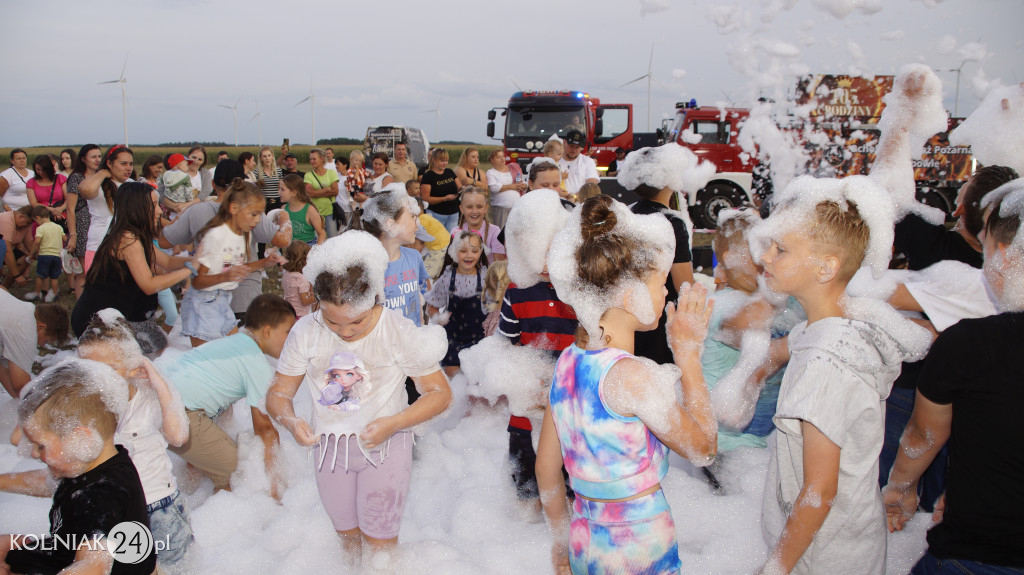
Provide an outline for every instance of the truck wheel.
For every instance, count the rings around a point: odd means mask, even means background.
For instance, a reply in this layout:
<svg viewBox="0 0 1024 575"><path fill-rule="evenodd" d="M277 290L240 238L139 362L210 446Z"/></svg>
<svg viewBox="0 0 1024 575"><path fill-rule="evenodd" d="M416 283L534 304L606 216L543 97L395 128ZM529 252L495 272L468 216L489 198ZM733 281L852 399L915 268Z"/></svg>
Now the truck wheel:
<svg viewBox="0 0 1024 575"><path fill-rule="evenodd" d="M690 207L690 215L696 227L706 229L717 229L717 220L719 212L723 209L738 207L747 202L742 192L729 184L721 183L713 183L698 192L696 205Z"/></svg>
<svg viewBox="0 0 1024 575"><path fill-rule="evenodd" d="M918 188L915 195L917 200L925 205L939 209L943 211L946 217L946 221L952 221L952 214L954 207L947 196L938 189L932 188Z"/></svg>

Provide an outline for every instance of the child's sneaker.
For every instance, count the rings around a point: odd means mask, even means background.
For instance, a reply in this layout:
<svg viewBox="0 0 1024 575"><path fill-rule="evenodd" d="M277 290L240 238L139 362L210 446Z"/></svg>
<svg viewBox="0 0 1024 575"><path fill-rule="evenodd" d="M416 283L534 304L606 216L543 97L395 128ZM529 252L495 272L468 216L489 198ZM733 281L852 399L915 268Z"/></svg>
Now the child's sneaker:
<svg viewBox="0 0 1024 575"><path fill-rule="evenodd" d="M52 291L49 291L45 297L45 302L50 303L55 301L57 297L57 293L51 290Z"/></svg>
<svg viewBox="0 0 1024 575"><path fill-rule="evenodd" d="M24 299L27 301L35 301L39 299L40 297L40 293L36 292L29 292L24 295Z"/></svg>

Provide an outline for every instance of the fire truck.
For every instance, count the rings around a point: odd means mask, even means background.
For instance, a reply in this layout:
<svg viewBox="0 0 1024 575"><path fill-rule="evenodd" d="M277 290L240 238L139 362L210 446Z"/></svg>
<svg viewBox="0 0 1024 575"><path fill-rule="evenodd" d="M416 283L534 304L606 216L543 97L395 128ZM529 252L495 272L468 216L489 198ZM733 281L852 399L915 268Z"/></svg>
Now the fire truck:
<svg viewBox="0 0 1024 575"><path fill-rule="evenodd" d="M869 173L880 134L878 123L884 107L883 97L892 89L894 76L856 77L837 75L814 75L799 78L791 104L810 110L804 115L791 114L777 121L781 128L794 134L798 142L803 142L810 159L804 171L819 177L842 177ZM696 205L689 210L697 227L714 228L719 210L769 196L772 189L767 167L741 149L736 140L743 122L749 117L749 108L699 107L692 101L677 104L675 120L667 132L666 139L687 147L703 159L713 162L717 168L715 178L697 194ZM963 118L951 118L946 132L936 134L927 142L920 158L913 161L918 200L941 209L949 216L955 208L955 198L960 185L973 174L974 164L969 147L950 146L947 133L961 123Z"/></svg>
<svg viewBox="0 0 1024 575"><path fill-rule="evenodd" d="M564 138L570 130L577 129L585 134L586 144L582 152L594 158L600 172L607 171L609 163L615 158L615 149L620 147L629 150L634 148L633 111L631 104L602 104L599 99L581 90L524 90L513 94L506 107L493 108L488 113L487 136L503 142L506 157L525 168L534 158L540 156L542 147L554 135ZM495 121L499 113L505 118L503 138L495 138Z"/></svg>

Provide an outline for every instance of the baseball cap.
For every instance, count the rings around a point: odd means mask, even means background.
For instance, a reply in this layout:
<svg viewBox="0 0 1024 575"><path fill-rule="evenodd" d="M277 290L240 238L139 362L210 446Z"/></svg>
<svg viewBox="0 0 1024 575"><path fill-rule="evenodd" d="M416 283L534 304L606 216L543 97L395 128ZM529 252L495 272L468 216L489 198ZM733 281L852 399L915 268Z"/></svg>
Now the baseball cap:
<svg viewBox="0 0 1024 575"><path fill-rule="evenodd" d="M187 161L190 165L194 161L184 156L184 155L180 153L176 153L171 155L168 159L168 165L172 168L176 166L183 161Z"/></svg>
<svg viewBox="0 0 1024 575"><path fill-rule="evenodd" d="M586 142L584 134L580 131L575 129L567 132L564 138L564 143L571 144L580 146L584 146Z"/></svg>
<svg viewBox="0 0 1024 575"><path fill-rule="evenodd" d="M287 158L298 159L296 155L292 153L286 153L283 157L283 158Z"/></svg>

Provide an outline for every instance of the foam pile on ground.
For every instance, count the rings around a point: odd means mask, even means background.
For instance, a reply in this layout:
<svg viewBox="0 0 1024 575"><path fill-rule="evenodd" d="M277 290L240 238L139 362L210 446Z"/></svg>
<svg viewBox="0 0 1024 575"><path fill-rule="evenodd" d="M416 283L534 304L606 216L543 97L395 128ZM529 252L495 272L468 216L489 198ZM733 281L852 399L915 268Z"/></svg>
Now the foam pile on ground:
<svg viewBox="0 0 1024 575"><path fill-rule="evenodd" d="M600 333L599 322L604 312L613 307L620 307L631 313L643 324L649 324L657 320L660 310L655 310L645 283L646 278L624 278L610 289L599 289L582 281L578 274L576 254L583 242L581 227L582 219L582 207L577 207L571 215L567 224L556 236L551 246L549 262L549 275L560 300L571 306L580 322L591 338L598 338ZM620 202L613 200L609 207L617 222L607 234L625 237L644 247L631 254L635 258L640 258L650 263L645 268L669 272L675 248L675 239L670 222L660 214L636 215Z"/></svg>
<svg viewBox="0 0 1024 575"><path fill-rule="evenodd" d="M503 336L495 334L483 339L475 345L460 352L459 357L462 370L468 380L467 393L494 403L506 396L511 413L522 416L542 416L556 363L549 352L530 346L516 346Z"/></svg>
<svg viewBox="0 0 1024 575"><path fill-rule="evenodd" d="M343 294L345 300L357 315L369 310L376 301L384 301L384 278L389 259L386 251L380 241L367 232L351 230L329 239L320 245L312 247L307 258L307 263L303 271L304 277L314 285L318 276L325 272L335 276L342 276L352 266L362 266L371 287L366 293L357 293Z"/></svg>
<svg viewBox="0 0 1024 575"><path fill-rule="evenodd" d="M940 210L926 206L916 200L913 160L920 157L925 143L935 134L947 130L948 115L943 106L941 81L929 67L919 64L913 64L904 67L894 81L893 89L883 99L886 105L878 124L881 132L875 161L871 168L870 176L889 191L896 203L898 220L908 213L918 213L931 223L940 224L944 221L944 215Z"/></svg>
<svg viewBox="0 0 1024 575"><path fill-rule="evenodd" d="M560 197L556 191L545 189L531 190L520 198L510 212L505 227L506 247L508 262L507 270L510 279L517 287L526 288L536 284L548 263L547 258L548 250L555 236L565 225L569 218L569 214L562 206Z"/></svg>
<svg viewBox="0 0 1024 575"><path fill-rule="evenodd" d="M642 184L658 189L668 188L677 192L683 192L688 196L690 205L694 204L697 191L705 186L715 174L717 168L713 163L699 160L692 151L673 142L659 147L645 148L632 152L620 163L617 181L627 189L633 190Z"/></svg>
<svg viewBox="0 0 1024 575"><path fill-rule="evenodd" d="M1024 83L992 89L975 111L966 118L949 136L950 143L957 146L970 145L972 153L977 160L986 165L1001 165L1013 168L1020 174L1024 173Z"/></svg>

